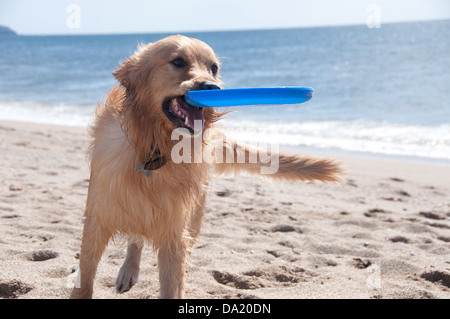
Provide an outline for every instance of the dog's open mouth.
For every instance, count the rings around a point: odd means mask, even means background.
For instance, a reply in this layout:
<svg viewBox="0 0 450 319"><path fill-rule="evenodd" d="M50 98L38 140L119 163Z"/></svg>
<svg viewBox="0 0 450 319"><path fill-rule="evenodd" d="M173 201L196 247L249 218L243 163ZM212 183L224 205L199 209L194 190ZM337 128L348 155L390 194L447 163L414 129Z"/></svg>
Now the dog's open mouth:
<svg viewBox="0 0 450 319"><path fill-rule="evenodd" d="M183 96L179 96L166 99L166 100L163 104L163 110L168 119L178 127L187 128L191 133L193 132L202 131L204 124L203 108L196 107L191 105L186 102Z"/></svg>

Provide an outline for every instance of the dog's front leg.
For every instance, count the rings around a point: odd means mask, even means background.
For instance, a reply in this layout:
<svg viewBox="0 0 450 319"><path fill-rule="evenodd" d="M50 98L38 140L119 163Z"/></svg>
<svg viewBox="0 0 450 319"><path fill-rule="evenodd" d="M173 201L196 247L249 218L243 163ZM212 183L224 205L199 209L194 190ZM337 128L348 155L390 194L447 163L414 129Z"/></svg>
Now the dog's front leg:
<svg viewBox="0 0 450 319"><path fill-rule="evenodd" d="M176 238L164 243L159 247L158 252L159 280L160 278L160 299L180 299L184 297L185 266L186 254L186 242L181 238Z"/></svg>
<svg viewBox="0 0 450 319"><path fill-rule="evenodd" d="M78 278L70 297L72 299L88 299L92 298L93 290L93 283L98 264L112 234L106 230L87 212L84 226L80 256L79 281Z"/></svg>

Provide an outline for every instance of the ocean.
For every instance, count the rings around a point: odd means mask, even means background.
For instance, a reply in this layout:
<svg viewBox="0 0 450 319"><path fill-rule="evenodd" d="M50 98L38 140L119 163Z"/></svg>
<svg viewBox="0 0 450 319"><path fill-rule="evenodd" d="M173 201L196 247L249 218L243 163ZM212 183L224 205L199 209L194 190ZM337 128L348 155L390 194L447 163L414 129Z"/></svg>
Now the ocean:
<svg viewBox="0 0 450 319"><path fill-rule="evenodd" d="M312 148L320 150L377 156L396 157L450 163L450 20L392 24L384 24L378 29L371 29L366 26L351 26L271 30L189 33L184 34L203 40L214 49L222 64L221 74L226 88L287 86L308 86L314 88L314 96L310 101L297 105L233 107L227 110L236 110L223 121L232 137L251 143L263 141L297 149ZM123 35L43 36L0 36L0 119L86 127L96 104L104 99L104 95L115 82L112 73L118 65L134 52L138 44L157 41L169 34L129 34Z"/></svg>

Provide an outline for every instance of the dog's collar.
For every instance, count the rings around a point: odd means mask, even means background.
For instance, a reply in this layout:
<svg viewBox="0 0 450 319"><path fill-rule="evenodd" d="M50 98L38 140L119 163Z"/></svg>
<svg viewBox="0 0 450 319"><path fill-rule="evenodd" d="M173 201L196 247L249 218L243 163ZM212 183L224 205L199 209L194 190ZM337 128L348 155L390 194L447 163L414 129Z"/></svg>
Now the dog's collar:
<svg viewBox="0 0 450 319"><path fill-rule="evenodd" d="M135 169L136 172L140 172L144 173L147 177L149 177L152 171L159 169L167 163L167 159L163 156L160 154L159 150L155 150L152 155L145 164L141 163L139 163L137 167Z"/></svg>

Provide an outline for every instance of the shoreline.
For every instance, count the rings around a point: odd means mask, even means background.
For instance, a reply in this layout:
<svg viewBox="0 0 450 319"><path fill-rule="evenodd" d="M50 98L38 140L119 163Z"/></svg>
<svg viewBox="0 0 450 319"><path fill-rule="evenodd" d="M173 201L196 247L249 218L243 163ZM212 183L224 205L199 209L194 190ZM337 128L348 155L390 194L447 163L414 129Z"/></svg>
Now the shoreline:
<svg viewBox="0 0 450 319"><path fill-rule="evenodd" d="M446 166L450 166L450 159L425 157L410 155L402 155L381 153L362 151L355 151L336 148L323 148L300 145L289 145L280 143L280 150L291 152L297 152L312 153L317 155L351 157L356 157L364 159L381 159L404 162L421 163ZM21 121L5 119L0 119L0 123L4 122L19 123L28 123L31 125L35 124L40 125L46 125L58 127L66 127L75 129L86 130L88 124L82 126L77 124L71 125L65 125L53 123L26 121Z"/></svg>
<svg viewBox="0 0 450 319"><path fill-rule="evenodd" d="M192 252L186 286L186 298L249 298L274 299L321 298L450 299L450 249L449 245L450 213L450 166L425 163L338 155L329 155L343 163L346 173L342 184L317 184L272 181L255 177L217 178L213 180L206 204L202 230ZM0 148L2 156L0 196L0 298L68 298L76 277L83 223L83 214L89 181L89 169L86 161L87 133L85 128L0 120ZM149 246L144 248L139 281L128 293L116 294L114 287L115 279L126 255L126 242L119 239L109 245L100 262L94 288L94 298L156 298L159 290L156 256ZM310 156L329 156L324 153L307 151Z"/></svg>
<svg viewBox="0 0 450 319"><path fill-rule="evenodd" d="M394 155L382 153L377 153L358 151L352 151L340 149L319 148L304 146L280 145L280 149L283 149L293 151L298 151L307 153L309 152L320 155L351 157L355 157L363 159L379 159L400 162L420 163L446 166L450 166L450 160L437 158L429 158L417 156L407 155Z"/></svg>

